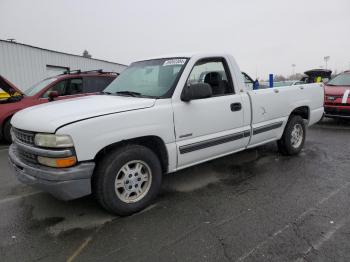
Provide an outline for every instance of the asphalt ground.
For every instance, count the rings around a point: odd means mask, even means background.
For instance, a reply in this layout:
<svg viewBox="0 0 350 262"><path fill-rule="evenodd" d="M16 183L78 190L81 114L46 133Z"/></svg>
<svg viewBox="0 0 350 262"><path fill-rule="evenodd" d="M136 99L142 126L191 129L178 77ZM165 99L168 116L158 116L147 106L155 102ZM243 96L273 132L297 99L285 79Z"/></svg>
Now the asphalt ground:
<svg viewBox="0 0 350 262"><path fill-rule="evenodd" d="M320 124L308 129L305 147L300 156L288 157L280 156L274 143L219 159L172 174L164 176L162 190L155 203L142 212L129 217L115 217L102 210L91 196L68 202L59 201L47 194L17 182L7 163L7 145L0 145L0 261L192 261L350 261L350 122L325 120Z"/></svg>

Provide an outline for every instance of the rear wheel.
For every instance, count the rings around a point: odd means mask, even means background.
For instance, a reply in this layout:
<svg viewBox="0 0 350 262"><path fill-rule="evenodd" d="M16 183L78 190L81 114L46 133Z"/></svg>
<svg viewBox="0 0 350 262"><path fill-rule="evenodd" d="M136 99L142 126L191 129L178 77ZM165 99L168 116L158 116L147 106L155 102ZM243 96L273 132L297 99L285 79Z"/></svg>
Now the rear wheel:
<svg viewBox="0 0 350 262"><path fill-rule="evenodd" d="M12 142L11 133L11 122L10 124L11 119L7 119L5 123L3 129L3 137L5 141L5 142L10 143Z"/></svg>
<svg viewBox="0 0 350 262"><path fill-rule="evenodd" d="M146 147L138 145L129 145L118 149L105 156L98 164L94 174L94 193L97 199L104 208L113 213L123 216L132 214L141 210L148 206L157 195L161 185L162 171L160 162L155 153Z"/></svg>
<svg viewBox="0 0 350 262"><path fill-rule="evenodd" d="M280 153L284 155L294 155L299 154L304 145L305 140L306 130L304 121L302 117L297 115L292 115L294 116L291 116L286 126L283 134L280 140L277 142Z"/></svg>

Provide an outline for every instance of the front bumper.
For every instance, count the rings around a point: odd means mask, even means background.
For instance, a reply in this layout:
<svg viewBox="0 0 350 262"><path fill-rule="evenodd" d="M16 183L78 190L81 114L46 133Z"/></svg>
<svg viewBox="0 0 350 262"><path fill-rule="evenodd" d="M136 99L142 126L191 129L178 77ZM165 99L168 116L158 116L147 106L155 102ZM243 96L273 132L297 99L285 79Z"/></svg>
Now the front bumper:
<svg viewBox="0 0 350 262"><path fill-rule="evenodd" d="M325 117L334 118L339 118L350 119L350 106L335 106L325 105L324 109L325 109L324 115Z"/></svg>
<svg viewBox="0 0 350 262"><path fill-rule="evenodd" d="M91 179L95 165L95 162L89 162L81 163L73 167L67 168L53 168L27 163L21 160L16 154L16 144L12 144L9 149L9 162L15 173L18 180L23 183L34 187L49 193L58 199L63 200L70 200L82 197L91 194Z"/></svg>

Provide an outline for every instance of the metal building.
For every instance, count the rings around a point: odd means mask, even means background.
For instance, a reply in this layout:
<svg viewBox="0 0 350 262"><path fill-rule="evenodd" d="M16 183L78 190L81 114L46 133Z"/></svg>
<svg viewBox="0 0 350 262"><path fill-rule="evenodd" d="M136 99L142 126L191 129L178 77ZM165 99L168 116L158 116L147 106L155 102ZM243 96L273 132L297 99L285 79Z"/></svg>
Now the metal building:
<svg viewBox="0 0 350 262"><path fill-rule="evenodd" d="M45 78L59 74L67 70L74 70L79 69L83 71L89 70L102 69L105 71L111 71L119 73L126 68L126 65L97 59L83 57L78 55L69 54L19 43L2 40L0 38L0 74L24 91L25 90L37 82Z"/></svg>

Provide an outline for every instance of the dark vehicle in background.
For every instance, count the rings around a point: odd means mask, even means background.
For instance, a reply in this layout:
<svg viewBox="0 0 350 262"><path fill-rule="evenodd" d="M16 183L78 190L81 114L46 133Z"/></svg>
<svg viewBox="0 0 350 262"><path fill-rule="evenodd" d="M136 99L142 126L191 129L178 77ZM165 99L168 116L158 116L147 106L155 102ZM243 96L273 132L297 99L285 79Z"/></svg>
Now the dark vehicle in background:
<svg viewBox="0 0 350 262"><path fill-rule="evenodd" d="M324 106L325 112L325 117L336 118L343 118L350 119L350 71L346 71L343 73L339 74L329 81L325 86L325 102Z"/></svg>
<svg viewBox="0 0 350 262"><path fill-rule="evenodd" d="M36 84L24 91L22 91L7 80L4 77L0 76L0 88L4 91L9 94L8 98L0 100L0 139L2 138L7 142L11 141L10 129L11 127L10 121L12 116L17 112L28 107L48 102L54 100L59 100L89 95L98 93L102 91L116 78L118 74L113 72L104 72L101 70L97 70L81 72L79 69L75 71L70 71L63 74L45 79Z"/></svg>
<svg viewBox="0 0 350 262"><path fill-rule="evenodd" d="M299 81L306 83L314 83L321 82L325 83L329 81L331 78L332 71L327 69L313 69L304 72L305 76Z"/></svg>

